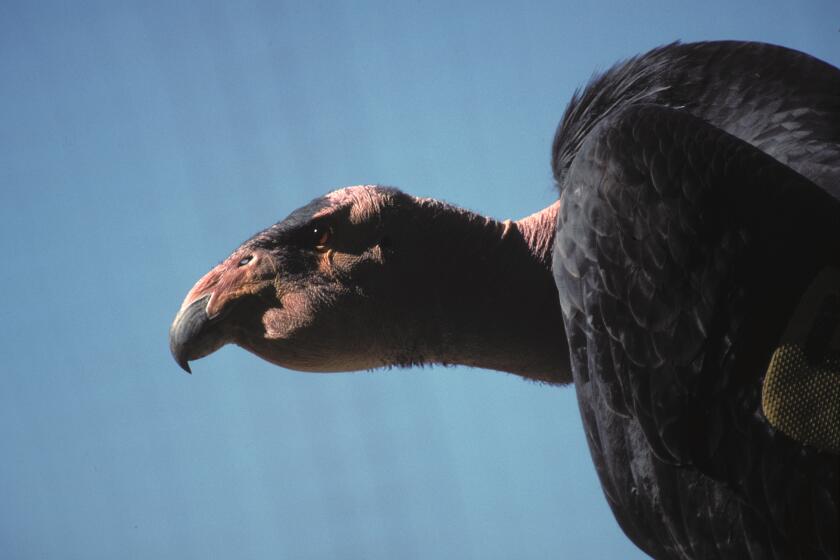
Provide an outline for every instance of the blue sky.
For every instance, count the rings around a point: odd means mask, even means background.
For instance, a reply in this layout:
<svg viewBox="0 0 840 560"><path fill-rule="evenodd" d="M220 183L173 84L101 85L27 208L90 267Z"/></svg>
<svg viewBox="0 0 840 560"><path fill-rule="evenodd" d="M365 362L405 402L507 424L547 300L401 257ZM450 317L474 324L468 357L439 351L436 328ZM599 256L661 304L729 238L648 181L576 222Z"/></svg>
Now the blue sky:
<svg viewBox="0 0 840 560"><path fill-rule="evenodd" d="M457 368L326 375L281 371L232 346L194 365L195 376L183 375L169 356L166 330L192 283L245 239L326 190L357 183L391 184L417 195L438 197L501 218L519 218L551 203L553 195L548 159L554 128L571 93L593 73L620 59L673 40L744 39L782 43L840 65L840 4L834 1L457 3L441 2L4 2L0 6L0 208L2 388L0 398L0 556L17 559L194 558L642 558L613 522L590 463L572 389L541 386L509 375Z"/></svg>

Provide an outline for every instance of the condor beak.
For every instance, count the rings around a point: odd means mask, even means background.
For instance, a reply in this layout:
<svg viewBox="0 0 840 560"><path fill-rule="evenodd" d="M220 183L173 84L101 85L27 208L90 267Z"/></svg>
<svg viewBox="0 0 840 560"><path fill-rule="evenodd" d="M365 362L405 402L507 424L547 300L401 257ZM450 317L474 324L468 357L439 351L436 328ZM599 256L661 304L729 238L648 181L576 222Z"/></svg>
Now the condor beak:
<svg viewBox="0 0 840 560"><path fill-rule="evenodd" d="M189 362L207 356L233 340L232 330L225 317L245 297L258 294L263 289L274 286L272 280L275 269L270 258L261 251L250 248L241 248L207 273L196 283L187 295L170 328L169 335L171 352L176 362L190 374Z"/></svg>
<svg viewBox="0 0 840 560"><path fill-rule="evenodd" d="M206 335L207 328L210 322L206 309L211 294L206 294L180 309L173 322L169 332L170 349L174 359L183 370L190 374L189 360L202 357L213 351L205 352L208 340Z"/></svg>

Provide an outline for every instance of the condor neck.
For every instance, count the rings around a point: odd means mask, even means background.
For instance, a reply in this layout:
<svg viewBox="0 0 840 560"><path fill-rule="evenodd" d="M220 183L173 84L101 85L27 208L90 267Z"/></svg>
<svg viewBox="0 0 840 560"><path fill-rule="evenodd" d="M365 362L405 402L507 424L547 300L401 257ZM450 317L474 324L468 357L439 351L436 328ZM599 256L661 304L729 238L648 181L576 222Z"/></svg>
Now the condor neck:
<svg viewBox="0 0 840 560"><path fill-rule="evenodd" d="M431 269L437 272L428 280L434 288L434 297L427 312L437 343L430 348L433 362L464 365L513 373L527 378L554 383L571 382L568 351L558 296L551 269L551 255L559 202L522 220L501 222L435 201L433 224L425 229L438 249Z"/></svg>

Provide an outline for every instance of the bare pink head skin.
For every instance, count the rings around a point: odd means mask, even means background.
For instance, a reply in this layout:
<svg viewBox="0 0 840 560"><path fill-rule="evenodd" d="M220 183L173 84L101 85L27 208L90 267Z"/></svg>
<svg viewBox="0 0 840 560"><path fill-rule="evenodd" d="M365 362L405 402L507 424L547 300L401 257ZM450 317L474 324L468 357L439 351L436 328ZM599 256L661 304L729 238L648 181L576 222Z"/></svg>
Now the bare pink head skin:
<svg viewBox="0 0 840 560"><path fill-rule="evenodd" d="M558 299L551 271L551 252L559 202L522 220L501 222L436 200L413 197L395 189L375 186L355 186L334 191L293 212L289 217L252 237L197 282L185 299L170 329L170 347L177 362L189 372L188 362L202 358L231 342L274 364L301 371L332 372L427 364L459 364L509 372L544 382L569 383L569 360Z"/></svg>

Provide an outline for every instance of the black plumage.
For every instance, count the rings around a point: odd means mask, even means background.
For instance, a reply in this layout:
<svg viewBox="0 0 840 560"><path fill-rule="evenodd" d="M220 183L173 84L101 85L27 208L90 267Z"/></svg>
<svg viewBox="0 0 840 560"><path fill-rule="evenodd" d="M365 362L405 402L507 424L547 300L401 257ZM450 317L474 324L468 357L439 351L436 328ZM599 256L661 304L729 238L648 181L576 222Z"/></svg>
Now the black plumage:
<svg viewBox="0 0 840 560"><path fill-rule="evenodd" d="M571 354L573 375L591 452L608 501L623 530L641 548L656 558L838 558L839 456L799 443L772 428L761 413L761 385L771 354L800 296L820 269L840 263L840 167L840 71L807 55L775 46L751 43L718 42L666 46L618 65L594 80L572 100L555 137L552 166L562 195L553 263Z"/></svg>

